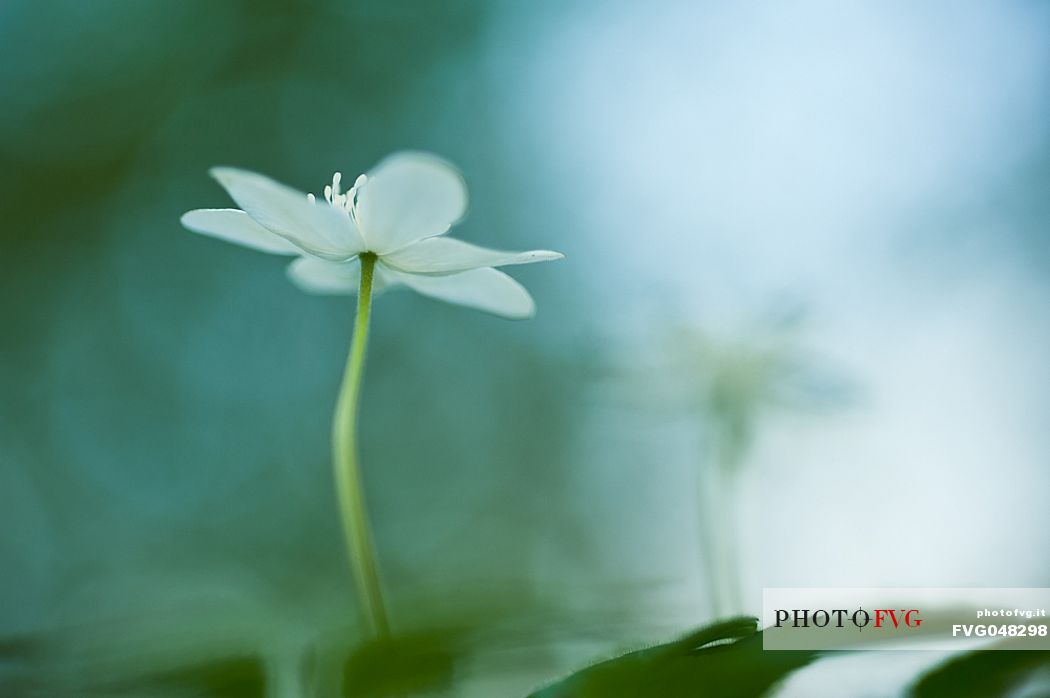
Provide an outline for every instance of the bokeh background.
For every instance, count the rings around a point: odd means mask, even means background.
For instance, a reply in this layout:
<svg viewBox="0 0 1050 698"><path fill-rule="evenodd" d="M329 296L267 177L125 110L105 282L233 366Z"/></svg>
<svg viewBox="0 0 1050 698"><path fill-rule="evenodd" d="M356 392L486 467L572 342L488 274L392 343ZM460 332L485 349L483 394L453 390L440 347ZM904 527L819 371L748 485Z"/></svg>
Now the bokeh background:
<svg viewBox="0 0 1050 698"><path fill-rule="evenodd" d="M0 3L0 260L0 634L5 639L0 681L14 695L66 695L88 683L131 695L227 695L201 666L236 675L245 695L332 695L347 651L359 638L330 476L327 429L352 324L352 300L306 297L284 279L282 261L194 235L179 227L181 212L229 203L205 171L218 163L258 170L305 191L319 191L337 169L352 178L395 149L432 150L461 166L472 192L471 212L456 235L494 248L563 250L565 262L512 269L539 303L535 320L515 324L397 291L378 298L364 396L362 459L394 625L404 631L453 632L459 643L449 696L515 696L613 651L672 636L730 610L759 612L763 586L1050 586L1050 363L1050 6L1038 1L743 4L724 2L278 2L271 0L29 0ZM934 656L830 661L792 677L782 695L809 695L834 682L837 695L897 695Z"/></svg>

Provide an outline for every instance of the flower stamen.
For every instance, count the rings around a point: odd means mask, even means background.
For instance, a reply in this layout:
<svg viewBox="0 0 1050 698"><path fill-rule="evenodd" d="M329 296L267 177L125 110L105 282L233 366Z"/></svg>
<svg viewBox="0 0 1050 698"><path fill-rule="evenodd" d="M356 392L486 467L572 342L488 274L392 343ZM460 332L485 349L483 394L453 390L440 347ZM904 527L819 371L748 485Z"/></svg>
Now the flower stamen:
<svg viewBox="0 0 1050 698"><path fill-rule="evenodd" d="M353 186L344 194L340 192L342 177L341 172L334 172L331 185L326 185L323 190L325 200L335 208L345 212L353 217L358 191L367 179L363 174L356 179ZM316 197L312 194L306 194L310 203L316 203Z"/></svg>

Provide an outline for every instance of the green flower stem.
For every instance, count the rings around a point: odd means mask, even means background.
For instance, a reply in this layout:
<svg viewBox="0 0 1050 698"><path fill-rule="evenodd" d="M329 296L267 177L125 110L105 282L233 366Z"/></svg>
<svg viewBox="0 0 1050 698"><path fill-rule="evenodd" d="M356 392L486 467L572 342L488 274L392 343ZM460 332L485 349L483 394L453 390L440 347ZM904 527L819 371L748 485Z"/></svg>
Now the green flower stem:
<svg viewBox="0 0 1050 698"><path fill-rule="evenodd" d="M369 326L373 278L376 256L370 252L360 255L361 275L356 317L351 346L333 420L333 465L340 509L348 551L360 607L367 615L376 637L389 637L390 628L381 588L372 534L369 524L356 441L358 404L362 380Z"/></svg>

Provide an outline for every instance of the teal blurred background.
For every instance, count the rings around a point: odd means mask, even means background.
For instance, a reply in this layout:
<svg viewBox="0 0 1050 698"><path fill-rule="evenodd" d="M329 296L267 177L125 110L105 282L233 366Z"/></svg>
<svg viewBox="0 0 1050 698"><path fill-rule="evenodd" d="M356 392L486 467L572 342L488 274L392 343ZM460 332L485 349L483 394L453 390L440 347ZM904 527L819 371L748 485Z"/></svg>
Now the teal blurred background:
<svg viewBox="0 0 1050 698"><path fill-rule="evenodd" d="M351 178L396 149L432 150L461 166L471 190L471 211L456 236L494 248L562 250L566 261L511 270L536 296L538 317L515 324L397 291L378 298L364 394L362 462L395 627L460 637L450 695L518 696L598 656L695 627L728 610L758 612L763 586L1050 586L1050 397L1050 7L1041 2L750 5L678 2L305 2L51 0L0 4L0 198L3 272L0 276L0 635L11 650L0 671L14 695L68 695L96 683L113 695L223 695L195 667L217 666L240 677L244 695L328 695L358 634L330 476L328 427L353 319L352 300L306 297L285 280L281 261L187 233L177 222L184 210L230 204L205 171L218 163L257 170L304 191L319 191L337 169ZM932 656L885 668L852 667L834 679L894 695ZM795 676L782 694L815 696L835 666Z"/></svg>

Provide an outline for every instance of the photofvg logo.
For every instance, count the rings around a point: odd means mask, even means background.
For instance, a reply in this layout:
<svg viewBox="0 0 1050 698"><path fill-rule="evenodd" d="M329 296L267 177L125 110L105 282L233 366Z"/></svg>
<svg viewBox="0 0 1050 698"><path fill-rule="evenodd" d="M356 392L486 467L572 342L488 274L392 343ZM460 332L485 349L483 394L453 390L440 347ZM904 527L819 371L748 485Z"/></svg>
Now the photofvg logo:
<svg viewBox="0 0 1050 698"><path fill-rule="evenodd" d="M810 627L823 628L832 625L836 628L843 628L850 624L860 631L871 625L877 629L891 626L896 629L921 627L922 622L919 609L874 609L870 611L863 609L858 609L852 612L845 609L791 609L793 610L779 609L775 611L776 620L774 627L780 628L789 623L793 628L806 628Z"/></svg>
<svg viewBox="0 0 1050 698"><path fill-rule="evenodd" d="M776 588L763 590L763 647L769 650L828 649L912 649L957 650L970 645L998 649L1049 650L1047 610L1050 606L1050 589L865 588L861 589L821 588Z"/></svg>

